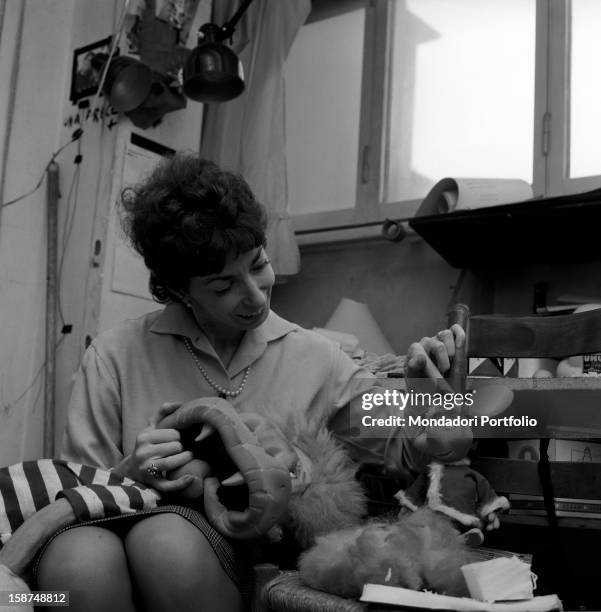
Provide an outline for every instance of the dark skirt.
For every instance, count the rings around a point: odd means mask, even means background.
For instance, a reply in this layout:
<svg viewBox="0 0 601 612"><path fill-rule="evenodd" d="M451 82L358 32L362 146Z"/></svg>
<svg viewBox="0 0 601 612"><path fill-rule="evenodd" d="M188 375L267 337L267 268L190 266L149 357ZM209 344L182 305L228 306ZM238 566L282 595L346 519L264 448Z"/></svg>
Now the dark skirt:
<svg viewBox="0 0 601 612"><path fill-rule="evenodd" d="M85 526L95 525L104 527L120 535L124 535L137 522L151 515L168 512L178 514L193 524L206 538L226 573L235 584L240 592L244 602L248 605L252 598L254 582L253 567L248 544L241 542L233 543L226 539L213 528L200 511L177 505L166 505L149 510L113 517L93 520L68 526L58 531L47 541L38 554L33 564L32 569L33 588L37 589L37 582L40 560L48 546L58 535L70 529Z"/></svg>

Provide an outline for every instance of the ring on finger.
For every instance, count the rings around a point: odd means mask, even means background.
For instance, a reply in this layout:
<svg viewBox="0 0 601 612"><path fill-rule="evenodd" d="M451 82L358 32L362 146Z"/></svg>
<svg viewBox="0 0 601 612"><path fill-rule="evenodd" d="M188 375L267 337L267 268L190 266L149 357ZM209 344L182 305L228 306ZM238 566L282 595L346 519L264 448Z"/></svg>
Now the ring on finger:
<svg viewBox="0 0 601 612"><path fill-rule="evenodd" d="M161 471L153 461L147 468L147 470L146 470L150 476L156 479L161 479L162 475Z"/></svg>

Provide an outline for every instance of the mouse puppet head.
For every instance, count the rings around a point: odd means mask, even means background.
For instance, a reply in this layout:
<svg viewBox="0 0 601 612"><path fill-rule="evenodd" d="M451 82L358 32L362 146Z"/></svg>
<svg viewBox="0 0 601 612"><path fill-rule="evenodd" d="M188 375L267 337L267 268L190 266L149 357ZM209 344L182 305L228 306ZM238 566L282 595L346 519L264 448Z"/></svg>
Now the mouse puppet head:
<svg viewBox="0 0 601 612"><path fill-rule="evenodd" d="M292 420L281 428L268 418L254 413L238 413L230 403L223 399L210 397L194 400L184 404L157 424L158 428L173 428L179 430L183 447L193 452L195 459L167 476L174 479L188 472L202 477L181 493L180 497L191 499L201 496L208 521L221 534L234 539L249 539L268 534L272 537L284 528L302 548L310 545L318 534L358 523L365 512L364 492L355 478L356 466L324 427L312 424L303 419Z"/></svg>

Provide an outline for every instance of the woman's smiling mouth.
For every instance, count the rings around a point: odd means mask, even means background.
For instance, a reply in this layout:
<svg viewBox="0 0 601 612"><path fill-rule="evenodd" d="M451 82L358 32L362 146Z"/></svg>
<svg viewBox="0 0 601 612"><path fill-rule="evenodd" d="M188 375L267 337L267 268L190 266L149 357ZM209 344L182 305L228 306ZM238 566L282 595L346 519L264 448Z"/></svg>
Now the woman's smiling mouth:
<svg viewBox="0 0 601 612"><path fill-rule="evenodd" d="M237 316L246 321L252 321L258 318L263 315L265 309L261 307L261 309L253 313L247 314L238 314Z"/></svg>

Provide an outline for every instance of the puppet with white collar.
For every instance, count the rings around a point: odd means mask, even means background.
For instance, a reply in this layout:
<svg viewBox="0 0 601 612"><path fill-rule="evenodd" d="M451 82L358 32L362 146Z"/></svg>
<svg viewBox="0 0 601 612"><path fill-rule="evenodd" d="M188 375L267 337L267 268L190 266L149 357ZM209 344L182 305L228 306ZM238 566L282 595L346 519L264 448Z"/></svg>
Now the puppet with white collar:
<svg viewBox="0 0 601 612"><path fill-rule="evenodd" d="M506 497L498 496L486 478L470 467L469 459L465 458L454 462L445 464L437 461L430 463L407 490L401 490L394 495L403 509L414 512L421 507L425 507L449 517L462 532L469 530L473 538L484 540L480 529L491 530L499 527L498 513L509 509L509 503Z"/></svg>

